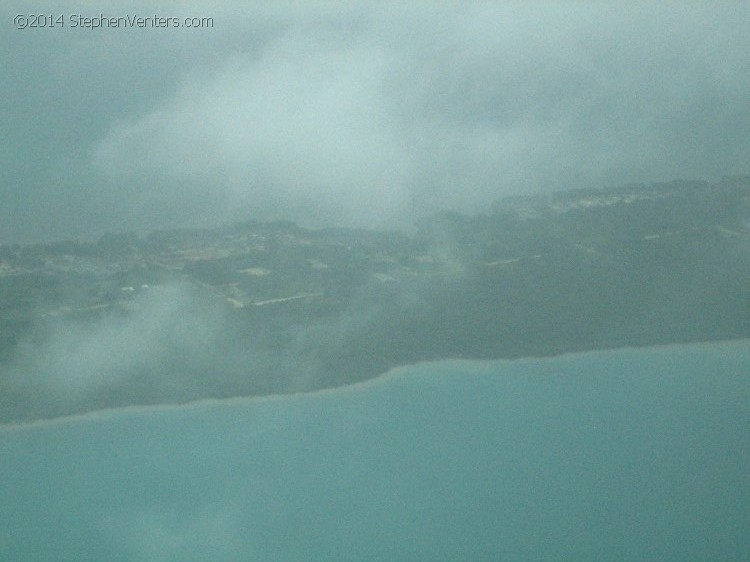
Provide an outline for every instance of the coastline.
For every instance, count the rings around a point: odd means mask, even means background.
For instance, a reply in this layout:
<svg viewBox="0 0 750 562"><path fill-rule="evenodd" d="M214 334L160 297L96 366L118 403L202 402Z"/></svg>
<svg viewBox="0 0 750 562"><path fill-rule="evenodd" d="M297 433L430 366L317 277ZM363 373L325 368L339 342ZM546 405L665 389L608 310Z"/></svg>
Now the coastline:
<svg viewBox="0 0 750 562"><path fill-rule="evenodd" d="M292 399L307 399L339 393L363 390L383 383L398 377L408 370L434 364L478 364L509 363L513 364L556 361L562 359L574 359L589 356L602 356L613 353L641 352L645 351L662 352L690 348L707 348L711 346L750 346L750 338L729 338L725 339L659 343L647 345L632 345L617 347L564 351L559 353L543 355L490 358L448 357L437 359L427 359L395 366L377 375L339 385L304 391L296 391L285 393L238 395L227 397L208 397L182 402L166 402L151 404L133 404L100 409L48 418L40 418L8 423L0 423L0 435L16 432L55 427L71 423L99 421L113 416L154 412L183 411L193 409L205 409L222 406L269 402Z"/></svg>

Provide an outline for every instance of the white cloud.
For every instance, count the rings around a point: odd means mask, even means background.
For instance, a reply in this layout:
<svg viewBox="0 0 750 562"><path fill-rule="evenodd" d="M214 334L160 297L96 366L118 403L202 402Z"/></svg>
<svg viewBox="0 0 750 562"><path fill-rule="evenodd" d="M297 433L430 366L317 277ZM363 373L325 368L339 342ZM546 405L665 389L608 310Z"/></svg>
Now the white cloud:
<svg viewBox="0 0 750 562"><path fill-rule="evenodd" d="M640 4L626 10L612 6L484 3L466 7L444 2L433 9L357 3L346 10L310 10L291 2L272 10L259 10L256 22L246 14L231 25L247 32L247 39L224 52L217 68L187 68L175 93L148 110L119 119L95 146L92 162L118 185L152 185L171 194L176 203L204 198L224 217L289 218L308 224L402 224L442 207L475 212L505 193L608 183L659 180L688 175L711 175L695 158L703 143L714 152L723 128L735 126L743 79L732 73L749 59L723 40L737 31L725 14L665 6L657 11ZM714 111L716 119L698 130L694 119L720 99L725 103ZM726 173L740 172L714 160L710 164Z"/></svg>
<svg viewBox="0 0 750 562"><path fill-rule="evenodd" d="M45 338L40 342L31 338L21 344L8 371L8 386L52 408L48 415L72 412L82 406L88 408L114 390L145 391L155 396L178 394L181 387L189 387L188 375L173 365L193 364L206 369L212 364L214 346L221 333L223 326L219 312L207 310L193 290L181 286L150 287L132 303L137 309L130 313L110 311L97 320L86 323L67 320L63 324L51 323ZM147 380L137 379L147 376Z"/></svg>
<svg viewBox="0 0 750 562"><path fill-rule="evenodd" d="M167 103L135 121L118 123L98 146L94 156L95 165L113 175L128 177L150 176L156 180L182 182L210 189L227 204L269 207L285 206L293 212L311 206L324 213L351 217L354 222L371 220L375 211L391 216L404 207L405 185L409 177L409 156L382 84L391 56L381 49L333 44L303 34L280 37L257 57L233 56L212 77L190 75L176 95Z"/></svg>

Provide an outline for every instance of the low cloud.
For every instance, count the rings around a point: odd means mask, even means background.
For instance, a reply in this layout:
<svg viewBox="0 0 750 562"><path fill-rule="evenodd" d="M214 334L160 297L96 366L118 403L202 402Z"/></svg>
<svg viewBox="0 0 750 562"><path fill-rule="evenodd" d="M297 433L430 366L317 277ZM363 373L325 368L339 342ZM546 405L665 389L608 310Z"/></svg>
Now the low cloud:
<svg viewBox="0 0 750 562"><path fill-rule="evenodd" d="M239 219L291 219L308 226L342 225L404 227L437 210L481 211L502 195L637 182L657 182L681 178L710 179L747 172L750 119L750 49L744 24L750 9L742 4L586 4L490 2L399 5L361 1L345 4L286 2L266 6L231 3L215 8L189 3L157 10L167 16L214 17L214 27L200 30L67 30L58 34L10 34L0 39L12 54L0 92L9 105L0 122L6 143L0 175L0 241L95 238L105 231L150 230L182 226L209 227ZM147 13L134 3L97 8L96 14ZM90 13L80 5L69 12Z"/></svg>
<svg viewBox="0 0 750 562"><path fill-rule="evenodd" d="M210 78L190 76L175 97L139 120L117 124L94 152L94 163L104 171L140 182L148 175L157 183L178 182L187 191L209 190L229 212L235 206L266 216L316 212L328 216L348 216L356 223L372 221L376 210L392 215L403 209L407 178L406 151L401 151L397 131L378 84L384 57L376 51L349 49L341 51L310 39L284 38L256 61L235 56Z"/></svg>
<svg viewBox="0 0 750 562"><path fill-rule="evenodd" d="M465 9L447 3L434 10L369 8L362 3L342 13L321 12L320 17L305 19L290 5L274 14L262 40L251 49L230 52L216 69L195 68L185 74L175 93L147 112L118 119L93 149L92 165L118 183L159 186L177 202L202 199L218 217L292 218L308 225L405 226L420 216L445 208L476 212L504 194L689 176L700 177L739 172L737 158L740 125L747 121L746 76L738 71L750 63L747 54L730 46L740 31L731 21L727 6L717 10L633 9L479 4Z"/></svg>
<svg viewBox="0 0 750 562"><path fill-rule="evenodd" d="M190 383L195 372L210 373L217 355L217 349L224 325L219 310L210 307L191 287L176 285L149 288L133 302L131 311L109 311L92 320L59 319L40 324L35 332L20 344L9 364L4 366L7 387L4 398L16 396L15 403L7 405L6 415L13 417L13 411L19 409L17 414L50 417L131 403L152 403L163 400L187 399L198 390Z"/></svg>
<svg viewBox="0 0 750 562"><path fill-rule="evenodd" d="M387 285L375 280L363 286L345 309L323 317L287 317L282 310L234 310L223 298L207 287L176 283L146 287L130 302L77 319L69 314L37 321L0 368L2 387L0 394L0 423L51 418L123 406L183 403L201 399L302 392L337 386L381 374L393 365L381 354L371 355L371 329L382 330L421 309L431 288L415 282L408 286L393 282Z"/></svg>

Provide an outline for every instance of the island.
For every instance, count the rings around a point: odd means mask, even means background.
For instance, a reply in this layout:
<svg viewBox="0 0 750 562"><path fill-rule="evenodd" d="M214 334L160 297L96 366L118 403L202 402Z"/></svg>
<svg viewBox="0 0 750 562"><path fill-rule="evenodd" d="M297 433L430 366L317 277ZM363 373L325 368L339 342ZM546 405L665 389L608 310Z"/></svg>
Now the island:
<svg viewBox="0 0 750 562"><path fill-rule="evenodd" d="M125 406L188 402L201 399L302 392L345 385L380 375L398 365L452 358L492 359L550 355L589 350L750 337L750 176L734 176L715 181L686 181L577 190L504 198L481 214L471 215L448 211L420 219L409 232L340 228L308 229L289 222L243 222L212 229L182 229L148 233L109 233L94 241L64 241L41 244L0 246L0 423L30 421Z"/></svg>

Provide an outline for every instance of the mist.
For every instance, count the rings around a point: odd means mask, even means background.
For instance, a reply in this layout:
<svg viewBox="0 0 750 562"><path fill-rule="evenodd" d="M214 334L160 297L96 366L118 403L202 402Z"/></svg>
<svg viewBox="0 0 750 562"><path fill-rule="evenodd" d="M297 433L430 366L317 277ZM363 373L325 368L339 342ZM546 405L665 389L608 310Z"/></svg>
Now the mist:
<svg viewBox="0 0 750 562"><path fill-rule="evenodd" d="M213 226L241 219L292 220L306 226L357 226L409 229L417 219L439 210L478 211L505 195L688 177L714 179L726 174L746 173L750 123L750 44L742 24L750 15L745 4L650 4L460 3L400 5L356 2L339 5L287 2L273 7L228 3L217 9L198 4L161 5L164 15L213 17L210 29L7 30L0 40L8 55L2 63L0 131L5 139L0 176L0 242L25 242L67 238L94 239L106 231L149 231L157 228ZM66 14L142 13L143 5L110 3L92 12L88 4L66 7ZM12 20L11 8L2 8L3 20Z"/></svg>
<svg viewBox="0 0 750 562"><path fill-rule="evenodd" d="M293 394L338 386L379 375L393 365L383 357L360 356L374 328L393 325L404 315L414 315L425 309L435 287L422 283L383 289L370 283L361 286L344 311L322 317L288 317L283 311L267 312L260 305L255 312L241 314L212 289L192 283L171 281L160 285L143 287L132 301L94 313L65 314L37 319L0 368L3 384L0 399L0 424L54 418L135 405L179 404L205 399L255 395Z"/></svg>
<svg viewBox="0 0 750 562"><path fill-rule="evenodd" d="M384 559L737 559L747 554L750 330L750 2L377 2L370 1L77 2L0 6L0 452L0 556L3 560Z"/></svg>

